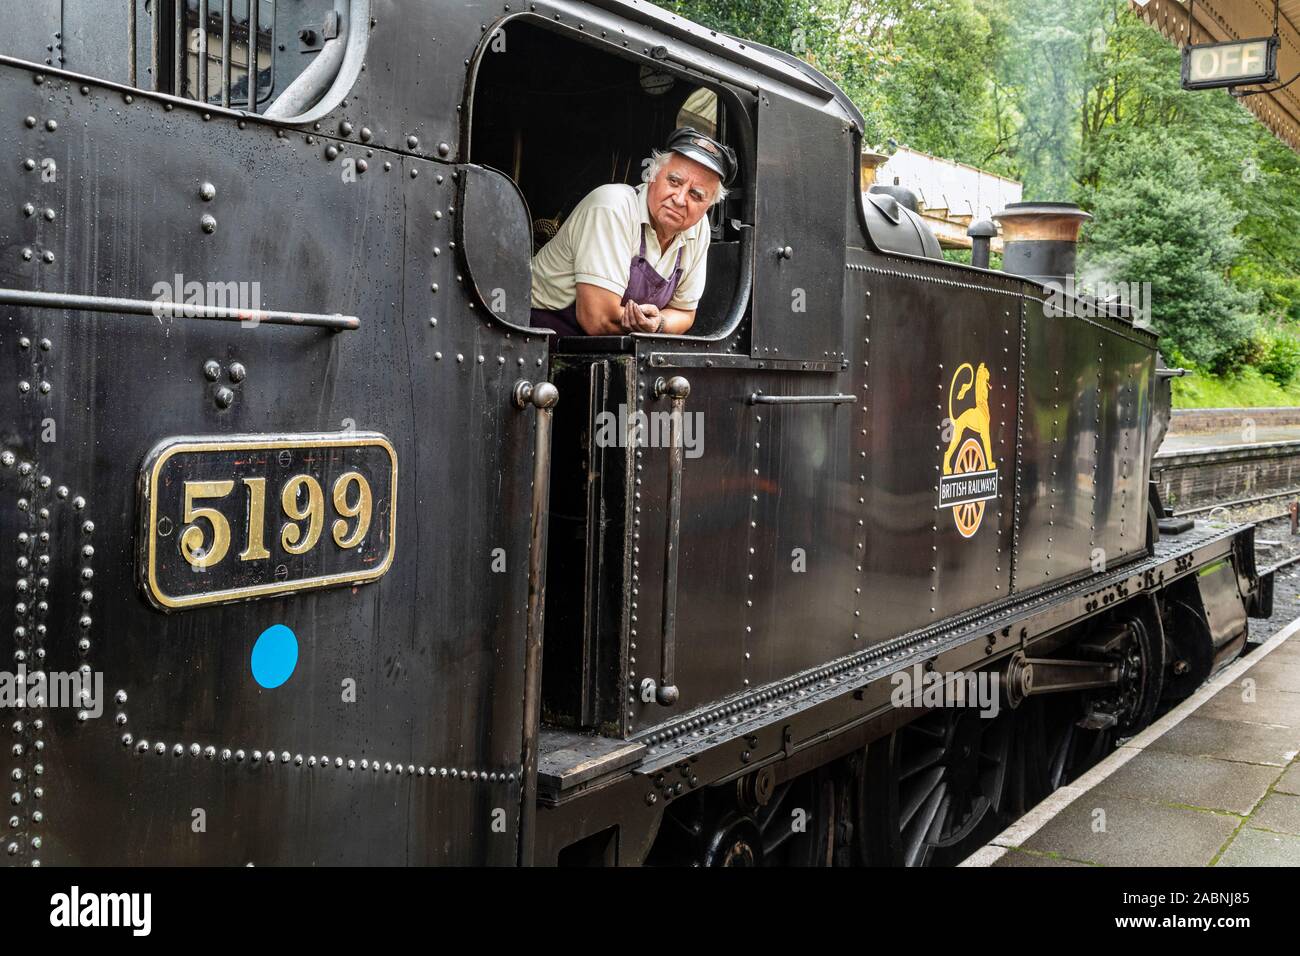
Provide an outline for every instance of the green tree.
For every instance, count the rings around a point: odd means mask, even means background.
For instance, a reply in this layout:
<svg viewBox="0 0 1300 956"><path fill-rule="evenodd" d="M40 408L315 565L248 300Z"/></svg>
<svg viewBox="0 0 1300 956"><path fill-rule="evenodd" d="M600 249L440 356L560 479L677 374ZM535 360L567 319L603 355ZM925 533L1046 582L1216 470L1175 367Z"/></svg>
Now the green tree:
<svg viewBox="0 0 1300 956"><path fill-rule="evenodd" d="M1073 192L1080 151L1079 116L1084 89L1089 47L1101 42L1099 5L1106 0L1056 0L1047 4L1036 0L1011 0L1010 41L1002 68L1009 85L1018 91L1019 111L1023 119L1017 152L1025 199L1051 201L1065 199Z"/></svg>
<svg viewBox="0 0 1300 956"><path fill-rule="evenodd" d="M1241 287L1259 292L1262 311L1273 319L1300 325L1300 198L1297 193L1300 182L1300 157L1256 123L1248 131L1255 147L1240 158L1237 178L1242 182L1241 208L1246 212L1238 229L1243 239L1243 254L1233 271L1233 279Z"/></svg>
<svg viewBox="0 0 1300 956"><path fill-rule="evenodd" d="M1024 181L1026 199L1074 199L1097 216L1085 233L1080 257L1094 277L1152 283L1155 319L1169 348L1206 369L1230 369L1252 360L1279 377L1291 366L1277 358L1300 325L1300 157L1279 142L1236 100L1223 91L1186 92L1180 88L1180 52L1134 13L1127 0L675 0L669 8L709 27L785 50L814 64L840 85L864 113L866 145L881 145L888 139ZM1262 316L1271 332L1256 334Z"/></svg>
<svg viewBox="0 0 1300 956"><path fill-rule="evenodd" d="M865 141L876 146L891 138L915 148L952 157L978 153L989 125L983 118L989 108L991 51L994 39L985 9L1005 0L761 0L757 4L735 0L674 0L668 8L708 27L769 45L807 60L839 84L861 110L866 122Z"/></svg>
<svg viewBox="0 0 1300 956"><path fill-rule="evenodd" d="M878 33L891 55L877 60L869 81L880 91L878 113L873 117L877 142L890 137L919 150L947 157L967 157L980 153L983 124L980 120L990 109L989 57L992 37L989 21L973 0L901 0L890 5L886 25Z"/></svg>
<svg viewBox="0 0 1300 956"><path fill-rule="evenodd" d="M1159 134L1134 135L1100 167L1101 180L1122 185L1097 191L1092 222L1082 261L1084 273L1113 282L1150 283L1151 316L1168 354L1217 373L1234 371L1251 358L1256 327L1255 296L1230 284L1227 271L1242 249L1242 241L1231 232L1240 215L1228 200L1203 178L1203 169L1193 157L1177 151L1178 141Z"/></svg>

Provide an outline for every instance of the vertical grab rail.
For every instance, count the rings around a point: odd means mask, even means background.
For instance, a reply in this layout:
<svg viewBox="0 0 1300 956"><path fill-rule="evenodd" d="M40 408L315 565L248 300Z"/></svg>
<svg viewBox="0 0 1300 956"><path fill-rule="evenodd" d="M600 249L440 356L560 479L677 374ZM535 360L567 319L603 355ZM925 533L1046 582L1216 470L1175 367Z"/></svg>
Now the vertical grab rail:
<svg viewBox="0 0 1300 956"><path fill-rule="evenodd" d="M525 655L522 804L518 861L521 866L532 866L534 852L541 699L542 656L545 585L545 557L549 495L552 411L559 399L558 389L549 382L532 383L522 380L514 386L513 401L520 410L532 404L537 411L535 428Z"/></svg>
<svg viewBox="0 0 1300 956"><path fill-rule="evenodd" d="M689 381L680 375L667 379L659 377L654 384L655 398L668 397L671 401L669 443L668 504L666 523L662 602L661 651L660 681L656 684L653 678L645 678L641 684L642 701L649 703L651 699L664 706L671 706L678 701L680 694L675 682L675 651L676 605L681 516L681 490L684 453L682 437L684 406L690 391Z"/></svg>
<svg viewBox="0 0 1300 956"><path fill-rule="evenodd" d="M137 79L137 60L138 52L137 23L138 19L137 0L127 0L128 10L128 46L129 50L128 69L128 85L134 87L138 86Z"/></svg>
<svg viewBox="0 0 1300 956"><path fill-rule="evenodd" d="M173 86L171 91L174 96L185 96L185 85L187 49L187 39L185 27L186 9L186 0L174 0L173 61Z"/></svg>
<svg viewBox="0 0 1300 956"><path fill-rule="evenodd" d="M257 94L259 62L258 58L260 23L260 0L249 0L247 71L247 108L249 112L257 113Z"/></svg>
<svg viewBox="0 0 1300 956"><path fill-rule="evenodd" d="M206 104L209 96L208 79L208 36L209 0L199 0L198 15L198 47L196 68L197 96L200 101Z"/></svg>
<svg viewBox="0 0 1300 956"><path fill-rule="evenodd" d="M155 7L155 12L150 22L150 70L152 91L161 92L165 89L162 75L162 34L165 27L163 21L163 15L161 7Z"/></svg>
<svg viewBox="0 0 1300 956"><path fill-rule="evenodd" d="M232 11L232 0L222 0L222 50L221 73L221 105L226 108L230 107L230 96L232 76L231 55Z"/></svg>

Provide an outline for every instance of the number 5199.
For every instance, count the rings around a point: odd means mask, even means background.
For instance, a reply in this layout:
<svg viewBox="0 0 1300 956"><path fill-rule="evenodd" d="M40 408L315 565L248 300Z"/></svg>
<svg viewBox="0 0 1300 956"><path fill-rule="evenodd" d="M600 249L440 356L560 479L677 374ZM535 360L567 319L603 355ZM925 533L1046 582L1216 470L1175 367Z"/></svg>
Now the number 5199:
<svg viewBox="0 0 1300 956"><path fill-rule="evenodd" d="M229 497L235 489L234 480L186 481L184 485L184 528L179 539L180 549L187 562L198 571L213 567L225 559L231 547L232 532L227 516L215 507L197 507L198 502ZM290 554L299 555L310 551L320 541L326 518L324 495L320 483L311 474L299 474L289 479L281 489L279 506L284 518L278 530L281 547ZM341 551L357 547L364 539L370 525L373 506L373 494L367 479L355 470L340 475L334 482L331 491L333 510L338 516L330 527L331 540ZM242 478L247 504L247 519L244 535L245 546L238 556L240 561L266 560L271 556L266 546L266 477ZM211 528L211 541L207 537L199 519L204 519Z"/></svg>

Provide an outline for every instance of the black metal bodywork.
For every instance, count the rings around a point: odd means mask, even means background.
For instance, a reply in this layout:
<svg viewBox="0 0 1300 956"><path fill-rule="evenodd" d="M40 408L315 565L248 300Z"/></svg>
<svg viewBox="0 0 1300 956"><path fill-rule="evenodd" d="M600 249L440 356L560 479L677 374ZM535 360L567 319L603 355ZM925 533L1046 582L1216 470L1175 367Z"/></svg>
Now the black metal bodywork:
<svg viewBox="0 0 1300 956"><path fill-rule="evenodd" d="M55 25L18 13L0 51L0 190L0 383L0 594L15 595L12 650L48 670L103 672L107 697L101 718L52 707L10 719L14 863L554 863L576 845L603 862L642 861L669 801L772 763L789 776L861 745L899 721L881 677L919 660L954 667L989 663L1226 556L1246 594L1256 585L1229 531L1206 531L1150 557L1145 536L1155 338L1122 319L1046 315L1043 288L1009 276L878 249L857 188L861 120L841 93L806 65L702 29L642 3L426 4L357 0L339 5L365 37L364 63L345 58L334 90L302 116L282 122L125 84L112 37L50 65L41 54ZM476 109L493 37L526 26L624 63L716 89L744 172L716 225L717 261L694 335L562 339L528 329L528 262L537 190L489 162L510 145ZM175 437L277 439L382 435L397 458L391 567L358 580L172 611L156 607L137 583L143 501L137 487L151 449ZM680 462L680 524L669 515L670 448L595 442L598 413L668 412L674 375L690 382L683 413L703 416L703 453ZM942 468L966 368L988 370L986 494L957 522ZM148 301L172 279L260 284L258 304L191 318L106 301ZM275 623L299 636L294 679L268 690L249 671L253 642ZM980 415L957 422L960 455L982 456ZM656 696L670 647L676 699ZM553 414L533 384L549 379L560 391ZM258 309L284 312L282 325L256 321ZM664 595L675 605L675 627L664 627Z"/></svg>

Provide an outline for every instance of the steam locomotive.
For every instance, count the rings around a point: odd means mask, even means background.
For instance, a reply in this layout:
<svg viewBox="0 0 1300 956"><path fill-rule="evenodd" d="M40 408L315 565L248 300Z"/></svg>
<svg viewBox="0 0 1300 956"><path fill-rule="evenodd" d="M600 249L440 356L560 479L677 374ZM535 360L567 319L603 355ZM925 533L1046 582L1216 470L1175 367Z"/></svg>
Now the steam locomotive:
<svg viewBox="0 0 1300 956"><path fill-rule="evenodd" d="M922 219L889 191L862 193L862 117L841 91L803 60L687 22L640 0L414 3L391 0L64 0L0 13L0 183L9 200L0 214L0 580L9 614L6 861L15 864L937 864L952 862L1240 652L1250 616L1270 614L1270 580L1253 566L1252 528L1198 522L1172 535L1148 479L1169 403L1153 334L1118 305L1046 310L1043 279L1067 266L1072 244L1054 225L1069 210L1009 210L1007 272L945 262ZM690 334L566 338L529 326L530 257L586 192L603 182L637 182L648 151L681 124L706 131L735 148L742 172L711 215L707 289ZM997 678L982 711L959 693L969 676ZM949 707L917 706L934 687Z"/></svg>

